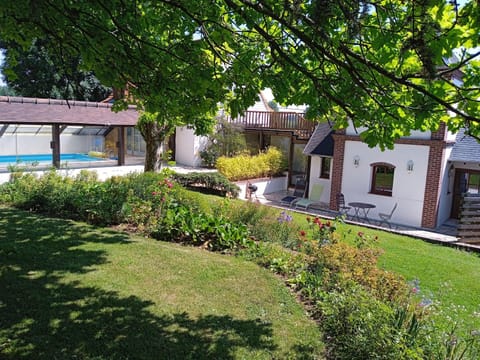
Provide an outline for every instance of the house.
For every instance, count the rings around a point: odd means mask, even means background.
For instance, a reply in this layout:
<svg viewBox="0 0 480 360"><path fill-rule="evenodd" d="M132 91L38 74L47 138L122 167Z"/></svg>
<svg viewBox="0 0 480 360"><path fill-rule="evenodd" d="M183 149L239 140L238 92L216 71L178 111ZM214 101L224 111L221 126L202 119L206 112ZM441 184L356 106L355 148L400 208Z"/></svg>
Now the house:
<svg viewBox="0 0 480 360"><path fill-rule="evenodd" d="M272 108L273 94L267 89L260 92L257 100L243 115L233 118L226 114L220 113L226 120L239 126L244 132L248 146L252 149L263 150L271 146L275 146L283 152L288 162L290 184L293 184L296 175L305 175L307 171L307 158L303 153L305 146L313 132L315 124L304 118L305 107L297 106ZM208 138L195 136L193 129L184 127L176 129L176 142L175 159L178 164L190 166L198 166L202 164L200 153L206 146Z"/></svg>
<svg viewBox="0 0 480 360"><path fill-rule="evenodd" d="M480 145L473 137L466 136L462 130L456 135L451 133L443 123L437 131L413 131L410 136L397 140L394 149L382 151L377 147L371 148L360 139L361 130L355 130L352 125L346 129L334 131L328 124L318 124L303 153L310 157L308 178L310 185L318 183L322 184L324 189L321 200L332 210L337 210L336 195L343 192L347 202L364 202L374 204L375 208L368 214L375 219L380 212L387 213L398 203L393 222L417 227L436 228L451 218L458 218L462 194L468 191L478 194L480 190Z"/></svg>

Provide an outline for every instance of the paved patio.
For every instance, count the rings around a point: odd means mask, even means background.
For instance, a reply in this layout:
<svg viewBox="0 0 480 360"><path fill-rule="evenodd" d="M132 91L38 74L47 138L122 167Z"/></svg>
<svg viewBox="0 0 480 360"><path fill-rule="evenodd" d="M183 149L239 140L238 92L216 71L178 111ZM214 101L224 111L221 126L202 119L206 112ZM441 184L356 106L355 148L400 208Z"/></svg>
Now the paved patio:
<svg viewBox="0 0 480 360"><path fill-rule="evenodd" d="M369 218L368 223L352 217L352 211L344 222L380 230L401 234L433 243L441 244L462 249L480 252L480 244L468 244L460 242L456 235L457 233L456 222L451 220L434 229L410 227L392 222L390 228L384 225L380 226L380 219L376 218ZM281 204L280 200L287 195L287 191L280 192L258 196L258 201L263 204L288 210L329 219L334 219L338 213L327 208L327 204L321 204L311 208L307 211L296 209Z"/></svg>

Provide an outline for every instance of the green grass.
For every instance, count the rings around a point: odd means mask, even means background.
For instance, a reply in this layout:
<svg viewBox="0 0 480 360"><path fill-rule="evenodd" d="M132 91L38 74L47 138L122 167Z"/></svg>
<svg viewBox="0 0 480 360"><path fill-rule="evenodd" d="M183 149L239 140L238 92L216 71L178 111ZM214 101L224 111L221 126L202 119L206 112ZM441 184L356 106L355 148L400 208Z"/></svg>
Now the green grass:
<svg viewBox="0 0 480 360"><path fill-rule="evenodd" d="M301 307L279 279L253 264L236 258L138 237L132 237L106 229L98 229L76 222L47 218L8 208L0 208L0 358L11 359L27 358L38 359L207 359L311 359L320 357L322 349L321 335L316 324L309 320Z"/></svg>

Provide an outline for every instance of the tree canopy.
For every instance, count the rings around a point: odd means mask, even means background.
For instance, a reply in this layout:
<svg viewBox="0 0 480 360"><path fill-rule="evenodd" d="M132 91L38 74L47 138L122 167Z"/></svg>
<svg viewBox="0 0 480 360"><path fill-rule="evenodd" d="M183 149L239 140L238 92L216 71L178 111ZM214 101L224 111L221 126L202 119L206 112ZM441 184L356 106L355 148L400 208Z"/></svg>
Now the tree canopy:
<svg viewBox="0 0 480 360"><path fill-rule="evenodd" d="M211 128L218 104L224 102L234 116L251 105L261 87L272 87L277 102L284 104L307 104L312 120L334 120L336 127L345 127L350 120L363 131L362 136L369 145L392 146L395 139L415 129L423 130L436 129L444 120L452 131L464 126L472 136L480 136L479 87L479 35L480 9L477 1L466 1L461 7L458 1L432 0L375 0L371 1L345 0L332 1L324 0L194 0L122 1L5 0L0 3L0 39L29 46L33 38L50 38L49 49L82 56L82 68L94 71L101 81L108 86L123 87L129 85L130 97L126 100L133 101L149 112L195 126L200 133Z"/></svg>
<svg viewBox="0 0 480 360"><path fill-rule="evenodd" d="M9 89L15 93L23 96L45 98L57 98L92 101L102 101L111 94L112 89L103 86L91 71L81 70L81 60L80 55L65 57L60 54L47 51L45 46L48 40L40 39L33 39L31 45L26 49L14 42L6 43L0 43L0 47L6 49L6 54L3 64L0 64L0 68L5 77Z"/></svg>

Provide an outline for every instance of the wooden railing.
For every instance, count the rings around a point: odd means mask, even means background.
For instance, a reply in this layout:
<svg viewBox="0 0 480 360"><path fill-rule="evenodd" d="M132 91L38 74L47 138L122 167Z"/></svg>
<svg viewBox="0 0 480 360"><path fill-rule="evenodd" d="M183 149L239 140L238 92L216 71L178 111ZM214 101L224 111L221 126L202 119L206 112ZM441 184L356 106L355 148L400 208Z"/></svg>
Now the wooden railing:
<svg viewBox="0 0 480 360"><path fill-rule="evenodd" d="M234 119L228 118L229 122L235 123L243 125L247 129L283 130L292 131L298 138L309 139L313 132L315 126L314 122L305 119L303 113L289 112L279 112L257 111L246 111L243 116L239 116Z"/></svg>
<svg viewBox="0 0 480 360"><path fill-rule="evenodd" d="M480 196L477 196L469 194L464 194L460 215L460 218L458 228L458 234L461 242L470 243L480 243Z"/></svg>

